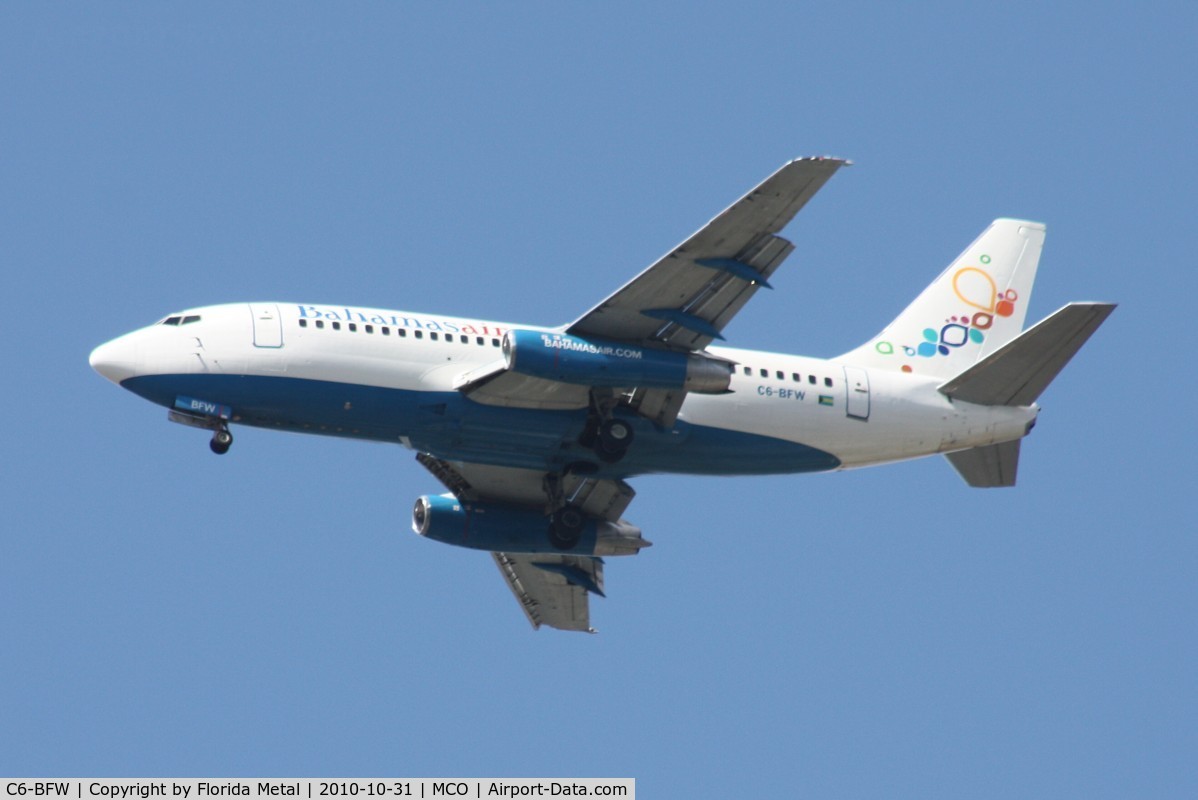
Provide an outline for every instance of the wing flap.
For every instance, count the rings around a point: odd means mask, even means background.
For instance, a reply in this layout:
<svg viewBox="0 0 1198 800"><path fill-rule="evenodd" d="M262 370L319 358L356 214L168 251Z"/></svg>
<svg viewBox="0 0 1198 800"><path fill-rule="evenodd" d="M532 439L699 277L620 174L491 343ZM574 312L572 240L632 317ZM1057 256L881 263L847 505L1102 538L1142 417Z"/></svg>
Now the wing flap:
<svg viewBox="0 0 1198 800"><path fill-rule="evenodd" d="M573 410L589 407L589 387L581 385L548 380L507 371L502 367L497 370L486 371L479 374L470 373L462 376L460 384L456 387L472 400L488 405L546 410Z"/></svg>

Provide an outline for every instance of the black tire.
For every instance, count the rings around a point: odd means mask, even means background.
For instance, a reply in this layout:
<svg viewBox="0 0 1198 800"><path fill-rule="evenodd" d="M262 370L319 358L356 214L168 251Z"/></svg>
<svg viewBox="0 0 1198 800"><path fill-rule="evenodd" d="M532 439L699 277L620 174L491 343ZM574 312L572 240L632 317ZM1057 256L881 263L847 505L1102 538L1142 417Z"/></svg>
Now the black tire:
<svg viewBox="0 0 1198 800"><path fill-rule="evenodd" d="M577 506L567 505L552 514L548 532L550 543L556 550L572 550L578 545L585 527L586 516Z"/></svg>
<svg viewBox="0 0 1198 800"><path fill-rule="evenodd" d="M233 441L232 434L227 430L217 430L210 441L210 449L215 453L219 455L227 453L230 448Z"/></svg>
<svg viewBox="0 0 1198 800"><path fill-rule="evenodd" d="M634 431L631 424L621 419L613 418L605 421L600 427L599 433L600 441L606 446L625 449L629 447L634 437Z"/></svg>
<svg viewBox="0 0 1198 800"><path fill-rule="evenodd" d="M634 431L631 425L624 420L612 418L605 421L599 428L595 450L600 459L607 463L616 463L624 457L634 438Z"/></svg>

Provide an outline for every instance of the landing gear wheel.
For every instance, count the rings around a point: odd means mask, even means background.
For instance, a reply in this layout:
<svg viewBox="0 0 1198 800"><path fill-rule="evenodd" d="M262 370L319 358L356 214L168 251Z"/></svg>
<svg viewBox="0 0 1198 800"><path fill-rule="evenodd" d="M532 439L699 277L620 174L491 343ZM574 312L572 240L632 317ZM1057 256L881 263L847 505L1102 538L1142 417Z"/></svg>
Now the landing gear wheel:
<svg viewBox="0 0 1198 800"><path fill-rule="evenodd" d="M551 519L548 531L549 540L553 547L559 550L571 550L577 546L581 538L586 521L586 516L577 506L567 505L554 512Z"/></svg>
<svg viewBox="0 0 1198 800"><path fill-rule="evenodd" d="M595 450L600 459L608 463L614 463L623 458L632 442L634 437L634 430L628 422L620 419L611 418L604 421L599 427Z"/></svg>
<svg viewBox="0 0 1198 800"><path fill-rule="evenodd" d="M604 446L621 447L626 449L632 442L634 435L633 427L627 422L621 419L611 418L602 423L599 429L599 440Z"/></svg>
<svg viewBox="0 0 1198 800"><path fill-rule="evenodd" d="M220 429L215 431L210 442L210 449L218 455L227 453L230 448L233 441L233 435L226 429Z"/></svg>

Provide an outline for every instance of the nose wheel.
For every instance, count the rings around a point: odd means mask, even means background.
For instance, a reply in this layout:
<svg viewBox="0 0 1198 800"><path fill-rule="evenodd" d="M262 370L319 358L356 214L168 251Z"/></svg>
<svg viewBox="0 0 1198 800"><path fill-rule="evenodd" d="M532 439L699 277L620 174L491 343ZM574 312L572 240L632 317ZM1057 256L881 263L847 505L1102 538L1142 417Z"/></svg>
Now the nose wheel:
<svg viewBox="0 0 1198 800"><path fill-rule="evenodd" d="M230 448L233 441L233 437L230 431L225 427L215 430L209 445L213 453L220 455L227 453Z"/></svg>

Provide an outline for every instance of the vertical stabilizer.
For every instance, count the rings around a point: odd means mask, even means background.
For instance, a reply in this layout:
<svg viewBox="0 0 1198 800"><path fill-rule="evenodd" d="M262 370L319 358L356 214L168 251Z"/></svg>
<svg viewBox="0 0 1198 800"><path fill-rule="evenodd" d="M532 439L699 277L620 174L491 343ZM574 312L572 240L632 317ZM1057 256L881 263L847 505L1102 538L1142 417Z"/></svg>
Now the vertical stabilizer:
<svg viewBox="0 0 1198 800"><path fill-rule="evenodd" d="M883 331L858 348L840 357L843 362L943 378L953 377L1016 337L1022 330L1045 236L1044 224L1022 220L996 219L976 240Z"/></svg>

